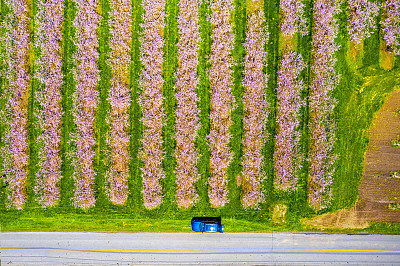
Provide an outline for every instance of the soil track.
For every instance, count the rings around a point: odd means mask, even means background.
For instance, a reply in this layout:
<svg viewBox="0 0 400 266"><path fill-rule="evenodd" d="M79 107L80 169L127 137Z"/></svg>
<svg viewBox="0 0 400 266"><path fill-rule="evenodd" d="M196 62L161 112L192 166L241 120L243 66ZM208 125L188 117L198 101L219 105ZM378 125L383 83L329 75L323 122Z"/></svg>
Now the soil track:
<svg viewBox="0 0 400 266"><path fill-rule="evenodd" d="M400 222L400 210L390 210L387 205L400 202L400 177L391 177L391 172L398 172L400 175L400 147L396 148L392 147L391 140L400 140L400 89L392 93L386 100L384 104L374 118L372 126L369 132L370 136L368 149L365 156L363 177L360 184L359 191L359 200L355 210L360 213L360 217L370 221L383 221Z"/></svg>
<svg viewBox="0 0 400 266"><path fill-rule="evenodd" d="M389 204L400 206L400 178L391 176L391 172L398 172L400 176L400 147L394 148L391 144L392 140L400 140L400 90L396 90L387 98L380 110L376 114L369 132L369 144L364 161L364 173L359 188L359 199L355 207L350 210L340 210L336 212L325 214L310 220L306 219L304 223L313 227L328 228L366 228L369 222L375 221L388 222L400 222L400 208L393 210L389 210Z"/></svg>

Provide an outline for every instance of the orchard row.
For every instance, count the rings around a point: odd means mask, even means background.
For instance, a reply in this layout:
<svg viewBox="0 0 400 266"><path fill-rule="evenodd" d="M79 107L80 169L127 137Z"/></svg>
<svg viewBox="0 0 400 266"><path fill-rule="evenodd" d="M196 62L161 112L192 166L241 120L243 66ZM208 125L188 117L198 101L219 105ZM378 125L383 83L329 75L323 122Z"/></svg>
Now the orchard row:
<svg viewBox="0 0 400 266"><path fill-rule="evenodd" d="M280 30L282 37L276 93L276 134L272 137L266 130L272 108L266 94L268 79L266 75L269 33L263 8L258 1L251 1L256 7L248 11L244 46L243 73L243 94L240 100L232 94L234 61L233 56L234 38L232 16L235 7L232 0L215 0L210 2L211 46L207 56L209 88L209 131L205 139L209 152L208 200L212 208L224 207L229 201L228 172L234 157L230 144L232 137L232 115L239 101L243 103L242 149L241 162L241 203L244 208L257 208L264 200L263 179L272 178L276 190L290 193L298 189L300 171L308 159L308 202L317 210L330 205L337 155L334 151L336 126L334 112L336 101L332 93L341 80L335 69L335 53L340 47L335 41L338 33L337 15L341 12L342 0L317 0L313 2L312 22L305 15L305 5L301 1L285 0L280 1ZM73 65L71 71L74 87L71 113L66 114L62 108L63 62L63 43L64 0L36 0L36 13L32 18L29 1L6 0L1 10L8 15L2 18L2 96L5 106L1 111L3 172L6 176L7 207L21 209L25 205L29 167L28 123L32 122L39 133L35 141L39 151L34 190L38 204L44 207L56 206L60 202L62 171L61 145L63 141L69 142L71 149L66 152L73 165L74 194L71 202L76 208L88 209L95 205L94 181L97 174L94 165L96 142L96 116L100 109L99 100L100 72L99 29L103 20L99 0L74 0L75 13L72 21ZM152 210L162 205L164 194L161 180L167 175L162 165L167 151L175 156L176 192L175 200L178 208L192 208L199 200L197 186L200 176L198 165L201 155L198 145L199 131L206 126L201 120L198 70L201 38L199 8L203 3L199 0L179 0L177 23L177 65L174 75L176 105L174 117L174 146L172 152L165 150L163 132L167 120L163 94L166 33L166 0L142 0L143 15L139 41L141 70L138 82L141 90L136 100L140 108L142 132L137 157L141 162L140 175L144 207ZM128 183L131 173L132 152L129 147L132 136L130 113L133 97L131 79L132 55L132 2L127 0L117 1L109 0L110 13L106 22L111 35L106 63L111 69L110 86L107 99L109 107L105 120L107 131L100 137L105 139L104 161L110 162L104 174L104 187L108 200L114 205L125 205L129 195ZM352 42L360 42L371 35L376 28L376 17L382 7L382 27L386 44L395 54L400 54L400 0L388 0L381 5L365 0L350 0L348 7L348 31ZM263 149L270 138L274 138L273 168L275 177L265 175ZM294 45L300 37L312 35L312 57L309 65ZM309 145L308 154L304 153L301 142L304 132L300 126L304 108L309 108L308 131ZM72 115L74 127L65 140L62 136L63 126L62 117ZM28 105L30 86L35 82L34 105ZM309 84L302 79L302 75L307 69L311 70ZM33 107L33 121L28 120L28 110ZM309 87L308 98L303 95ZM32 19L36 27L30 27Z"/></svg>

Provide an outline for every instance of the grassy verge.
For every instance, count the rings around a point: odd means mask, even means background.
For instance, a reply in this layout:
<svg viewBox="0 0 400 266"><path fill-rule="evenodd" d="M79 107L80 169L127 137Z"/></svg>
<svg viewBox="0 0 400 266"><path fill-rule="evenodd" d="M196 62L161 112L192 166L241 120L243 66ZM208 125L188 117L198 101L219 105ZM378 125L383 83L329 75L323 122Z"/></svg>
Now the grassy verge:
<svg viewBox="0 0 400 266"><path fill-rule="evenodd" d="M183 219L173 219L175 218L164 219L144 217L136 214L126 214L118 212L73 213L66 211L52 210L48 211L30 209L30 211L16 212L10 212L6 215L0 213L1 227L1 232L32 231L56 231L60 232L64 231L107 232L192 232L190 224L191 216L187 216ZM225 232L260 232L283 231L301 231L301 227L294 225L273 226L265 221L248 221L243 218L227 218L222 220L225 227Z"/></svg>
<svg viewBox="0 0 400 266"><path fill-rule="evenodd" d="M369 233L381 234L396 234L396 235L400 234L400 223L391 223L379 222L375 222L377 223L372 223L367 229L367 230Z"/></svg>
<svg viewBox="0 0 400 266"><path fill-rule="evenodd" d="M149 232L193 232L190 225L191 217L188 216L183 219L163 219L143 217L136 214L127 214L115 212L77 213L72 213L68 211L62 211L53 209L45 211L39 208L36 210L32 209L28 211L19 212L15 211L0 214L0 232L27 232L31 231L50 232ZM400 234L400 224L396 223L373 223L368 227L364 229L321 229L308 226L304 226L300 223L292 223L280 225L274 224L266 220L250 221L243 217L239 218L223 218L222 222L224 225L226 233L249 232L247 233L290 232L338 233L348 233L355 234L359 233L380 234Z"/></svg>

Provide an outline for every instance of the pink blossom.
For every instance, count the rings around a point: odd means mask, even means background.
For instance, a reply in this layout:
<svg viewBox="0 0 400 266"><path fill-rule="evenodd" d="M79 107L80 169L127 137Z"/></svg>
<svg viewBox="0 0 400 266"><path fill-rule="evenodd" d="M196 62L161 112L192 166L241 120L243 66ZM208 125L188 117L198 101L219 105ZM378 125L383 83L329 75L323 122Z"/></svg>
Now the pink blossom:
<svg viewBox="0 0 400 266"><path fill-rule="evenodd" d="M75 93L73 95L73 113L76 130L71 136L71 140L75 145L75 149L72 154L72 159L74 168L75 192L73 200L74 206L85 210L95 205L95 199L93 189L93 185L95 174L93 167L94 147L95 143L94 136L95 134L94 129L95 113L98 101L98 94L97 87L99 79L99 71L97 66L99 54L98 51L98 42L97 29L99 25L101 17L96 11L99 4L98 0L84 1L86 0L74 0L77 10L76 16L73 22L76 32L74 40L77 47L76 52L73 57L75 62L74 77L77 84Z"/></svg>
<svg viewBox="0 0 400 266"><path fill-rule="evenodd" d="M4 135L2 139L4 145L1 151L4 159L3 164L4 169L9 170L6 179L9 185L6 190L7 196L7 207L10 208L22 209L26 199L26 189L28 166L27 119L28 98L28 93L30 85L30 75L26 67L29 63L30 32L29 3L25 1L8 0L4 2L10 10L10 14L4 18L4 23L5 35L1 41L4 48L2 57L5 68L1 70L3 75L5 84L2 98L6 100L6 104L5 109L1 111L1 118L4 129Z"/></svg>
<svg viewBox="0 0 400 266"><path fill-rule="evenodd" d="M162 91L164 81L162 77L163 51L164 40L162 34L165 25L164 21L165 17L165 0L143 0L142 4L145 12L144 16L143 33L141 40L141 60L144 67L140 81L143 92L139 98L139 103L142 109L143 116L142 120L144 127L142 145L139 155L145 165L142 167L143 187L143 194L144 204L147 209L153 209L161 205L162 201L162 188L160 183L160 179L164 178L165 174L161 166L163 158L162 142L162 129L164 118Z"/></svg>
<svg viewBox="0 0 400 266"><path fill-rule="evenodd" d="M111 106L111 128L110 137L108 143L112 150L110 155L111 165L106 174L108 197L113 204L122 205L126 203L128 195L128 187L127 183L129 176L129 163L130 159L129 152L129 137L128 132L130 99L129 76L130 53L132 30L131 32L132 17L131 2L126 0L121 1L111 1L111 32L112 36L111 43L111 56L110 56L112 72L111 86L108 99Z"/></svg>
<svg viewBox="0 0 400 266"><path fill-rule="evenodd" d="M359 43L363 40L371 36L371 34L376 28L375 18L379 12L379 6L374 2L366 0L350 0L348 8L348 17L349 15L348 22L349 22L348 27L349 34L352 41Z"/></svg>
<svg viewBox="0 0 400 266"><path fill-rule="evenodd" d="M208 182L209 188L208 192L211 205L214 208L222 207L228 202L227 179L227 169L233 157L229 147L231 135L229 128L232 123L231 115L234 99L231 92L232 80L232 57L231 52L233 44L233 35L231 21L230 23L231 10L233 10L232 0L216 0L211 3L212 14L210 21L213 25L212 36L212 43L210 59L211 67L209 72L211 89L211 111L210 115L211 127L209 137L208 135L211 155L210 158L210 165L211 175Z"/></svg>
<svg viewBox="0 0 400 266"><path fill-rule="evenodd" d="M296 33L300 33L304 36L308 34L306 22L306 19L304 15L304 5L302 1L296 0L280 0L280 9L281 13L280 24L281 33L285 35L291 36Z"/></svg>
<svg viewBox="0 0 400 266"><path fill-rule="evenodd" d="M40 148L39 153L39 170L37 174L36 185L34 189L37 194L37 201L44 207L49 207L54 206L58 203L60 195L60 190L58 183L61 178L61 159L60 155L61 121L62 112L61 107L61 86L63 77L61 68L62 64L62 49L61 44L64 0L51 0L45 2L42 0L37 3L38 9L36 15L37 30L35 33L35 47L41 51L40 55L36 60L36 72L35 77L41 84L36 92L35 100L41 108L36 111L36 124L42 131L37 140Z"/></svg>
<svg viewBox="0 0 400 266"><path fill-rule="evenodd" d="M178 54L178 67L176 75L176 84L177 90L176 97L177 101L176 120L176 126L175 126L177 146L176 145L175 155L177 163L176 171L177 179L177 188L176 195L178 208L190 208L197 202L199 198L195 188L195 182L200 178L197 169L198 151L195 146L195 140L197 136L197 131L199 127L198 116L199 110L196 103L199 100L196 94L196 90L198 83L197 69L198 61L198 43L200 40L199 28L198 7L199 4L197 0L181 0L179 4L178 31L179 29Z"/></svg>
<svg viewBox="0 0 400 266"><path fill-rule="evenodd" d="M317 209L321 209L329 206L332 194L331 187L334 171L333 165L337 157L333 152L333 146L336 140L335 133L336 128L333 111L336 101L332 95L333 89L338 85L339 77L335 70L335 52L339 49L339 45L334 42L338 32L338 26L335 17L340 11L341 1L335 0L326 2L325 0L317 0L314 4L314 21L312 51L313 56L311 70L312 82L310 86L310 96L309 100L310 112L310 120L309 124L311 139L310 147L309 192L309 201L312 206Z"/></svg>
<svg viewBox="0 0 400 266"><path fill-rule="evenodd" d="M287 191L294 191L297 187L297 178L303 156L300 151L300 108L306 104L301 99L301 93L304 88L303 80L299 78L301 71L307 66L303 60L301 55L289 50L285 50L282 57L280 68L278 72L277 105L277 116L276 120L277 124L277 134L275 140L274 162L275 176L274 184L276 189Z"/></svg>
<svg viewBox="0 0 400 266"><path fill-rule="evenodd" d="M265 21L264 13L258 10L248 16L245 48L246 52L244 63L245 66L243 83L244 89L243 101L245 110L245 115L243 121L244 126L243 151L243 167L242 174L244 179L243 184L242 206L246 208L251 207L255 207L264 200L261 182L265 178L265 174L262 170L263 158L262 151L266 138L265 126L268 113L267 111L268 103L267 105L264 89L267 83L267 77L264 73L263 70L266 65L266 54L264 47L268 40L268 35L263 28Z"/></svg>
<svg viewBox="0 0 400 266"><path fill-rule="evenodd" d="M381 4L384 10L383 15L383 21L381 21L382 29L384 32L384 38L386 42L387 46L388 46L393 50L396 55L400 55L400 0L387 0Z"/></svg>

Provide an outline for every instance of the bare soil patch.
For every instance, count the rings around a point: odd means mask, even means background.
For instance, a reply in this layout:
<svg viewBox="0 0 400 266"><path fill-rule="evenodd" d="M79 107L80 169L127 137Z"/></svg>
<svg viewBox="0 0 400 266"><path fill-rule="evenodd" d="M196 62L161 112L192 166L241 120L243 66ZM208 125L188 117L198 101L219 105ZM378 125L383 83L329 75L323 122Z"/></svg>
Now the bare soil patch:
<svg viewBox="0 0 400 266"><path fill-rule="evenodd" d="M313 219L308 219L303 221L304 224L317 228L325 229L325 228L348 229L360 229L368 227L368 222L363 215L354 208L350 210L340 210L333 213L329 213L325 214Z"/></svg>
<svg viewBox="0 0 400 266"><path fill-rule="evenodd" d="M350 47L349 51L350 57L356 64L357 66L358 64L361 65L362 63L363 51L364 47L364 43L362 42L358 43L354 42L350 42Z"/></svg>
<svg viewBox="0 0 400 266"><path fill-rule="evenodd" d="M387 46L385 41L382 41L380 45L380 64L383 69L387 70L391 70L394 66L394 62L395 58L394 56L394 52L390 50Z"/></svg>
<svg viewBox="0 0 400 266"><path fill-rule="evenodd" d="M364 161L364 173L359 188L359 199L355 207L349 210L340 210L334 213L325 214L311 220L304 220L305 224L321 228L366 228L369 222L375 221L386 222L400 222L400 209L392 206L397 206L400 202L400 178L393 175L394 171L400 174L400 148L393 147L391 143L394 140L399 139L400 133L400 89L392 93L386 100L384 104L375 116L371 127L368 131L369 135L369 144Z"/></svg>
<svg viewBox="0 0 400 266"><path fill-rule="evenodd" d="M368 149L365 156L364 165L364 174L359 189L359 201L356 207L357 211L362 213L365 218L370 221L383 221L400 222L400 212L388 209L388 204L400 202L400 178L392 177L393 172L400 172L400 148L392 147L391 141L399 139L400 131L400 89L392 93L387 99L382 107L375 116L372 127L369 131L370 136Z"/></svg>
<svg viewBox="0 0 400 266"><path fill-rule="evenodd" d="M250 14L256 11L257 10L262 10L262 9L264 6L264 0L247 0L247 12Z"/></svg>

